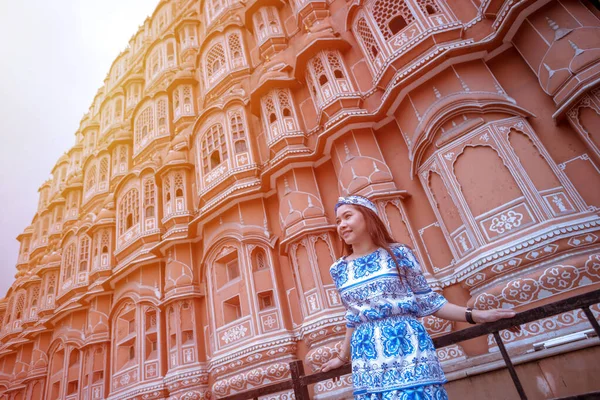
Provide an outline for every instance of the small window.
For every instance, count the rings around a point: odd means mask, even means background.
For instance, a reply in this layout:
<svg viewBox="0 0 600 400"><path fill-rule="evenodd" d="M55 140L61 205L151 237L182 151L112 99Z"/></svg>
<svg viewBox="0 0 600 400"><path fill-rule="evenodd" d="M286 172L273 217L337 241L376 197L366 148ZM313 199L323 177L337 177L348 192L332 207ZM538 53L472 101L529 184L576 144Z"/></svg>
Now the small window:
<svg viewBox="0 0 600 400"><path fill-rule="evenodd" d="M227 276L227 281L231 281L239 277L240 276L238 263L237 259L226 264Z"/></svg>
<svg viewBox="0 0 600 400"><path fill-rule="evenodd" d="M259 308L261 310L263 310L274 307L273 295L273 291L266 291L268 292L263 292L258 294L258 298Z"/></svg>
<svg viewBox="0 0 600 400"><path fill-rule="evenodd" d="M130 229L133 225L133 216L132 214L128 214L126 220L126 229Z"/></svg>
<svg viewBox="0 0 600 400"><path fill-rule="evenodd" d="M214 151L211 155L210 157L211 169L215 168L216 167L221 163L220 156L218 151Z"/></svg>
<svg viewBox="0 0 600 400"><path fill-rule="evenodd" d="M129 359L130 361L134 359L135 357L135 350L134 346L130 346L129 349Z"/></svg>
<svg viewBox="0 0 600 400"><path fill-rule="evenodd" d="M152 206L150 206L146 208L146 217L149 218L154 217L154 207Z"/></svg>
<svg viewBox="0 0 600 400"><path fill-rule="evenodd" d="M436 13L437 13L437 11L432 5L428 4L427 6L426 4L426 12L429 14L427 15L432 15Z"/></svg>
<svg viewBox="0 0 600 400"><path fill-rule="evenodd" d="M324 74L319 76L319 83L321 86L325 85L328 81L327 77Z"/></svg>
<svg viewBox="0 0 600 400"><path fill-rule="evenodd" d="M405 20L402 16L397 16L393 18L393 19L389 21L388 26L393 35L397 34L399 32L408 26Z"/></svg>
<svg viewBox="0 0 600 400"><path fill-rule="evenodd" d="M239 153L247 151L247 148L245 140L235 141L235 147L236 153Z"/></svg>
<svg viewBox="0 0 600 400"><path fill-rule="evenodd" d="M241 306L239 296L236 296L223 302L223 309L224 323L226 324L234 321L241 318Z"/></svg>

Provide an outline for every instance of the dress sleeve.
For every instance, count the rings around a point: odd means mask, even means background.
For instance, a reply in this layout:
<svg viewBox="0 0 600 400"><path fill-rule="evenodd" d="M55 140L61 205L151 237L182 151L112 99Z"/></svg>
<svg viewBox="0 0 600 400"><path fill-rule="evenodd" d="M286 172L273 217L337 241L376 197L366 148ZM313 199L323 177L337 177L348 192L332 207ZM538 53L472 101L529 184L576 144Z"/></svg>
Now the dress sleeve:
<svg viewBox="0 0 600 400"><path fill-rule="evenodd" d="M439 310L448 301L441 295L433 291L429 286L426 279L423 274L420 264L416 259L412 250L404 246L400 246L394 249L400 268L404 270L407 282L415 297L418 310L417 316L422 317L430 315Z"/></svg>
<svg viewBox="0 0 600 400"><path fill-rule="evenodd" d="M350 308L347 308L346 315L345 313L346 323L346 327L349 328L355 328L356 326L360 321L360 320L359 316L357 312Z"/></svg>
<svg viewBox="0 0 600 400"><path fill-rule="evenodd" d="M339 293L340 288L343 284L347 282L348 278L347 271L344 265L341 264L342 258L333 264L330 268L330 273L333 281ZM346 326L349 328L354 328L360 321L358 311L350 307L344 300L340 293L340 296L342 303L346 309L345 317L346 321Z"/></svg>

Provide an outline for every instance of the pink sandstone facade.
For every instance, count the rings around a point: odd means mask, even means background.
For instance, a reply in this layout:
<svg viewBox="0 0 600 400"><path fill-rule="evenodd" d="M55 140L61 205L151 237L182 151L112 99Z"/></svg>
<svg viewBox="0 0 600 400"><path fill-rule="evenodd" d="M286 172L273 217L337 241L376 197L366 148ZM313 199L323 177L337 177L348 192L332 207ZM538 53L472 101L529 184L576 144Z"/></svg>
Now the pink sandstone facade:
<svg viewBox="0 0 600 400"><path fill-rule="evenodd" d="M344 334L343 309L327 269L342 250L335 229L332 207L338 196L357 192L373 199L397 240L413 246L433 288L458 304L525 309L600 287L600 12L587 0L535 1L525 0L162 0L114 63L75 135L75 145L57 160L50 179L40 187L39 207L30 225L17 237L21 244L15 282L0 303L0 400L214 399L289 377L288 362L301 358L310 372L329 359ZM582 313L574 312L524 326L521 334L502 333L510 348L525 348L547 337L587 329ZM438 351L449 370L498 353L495 342L485 338ZM351 385L346 376L339 383L325 382L314 387L315 398L347 398ZM433 336L466 327L430 317L423 321ZM290 392L267 398L291 399Z"/></svg>

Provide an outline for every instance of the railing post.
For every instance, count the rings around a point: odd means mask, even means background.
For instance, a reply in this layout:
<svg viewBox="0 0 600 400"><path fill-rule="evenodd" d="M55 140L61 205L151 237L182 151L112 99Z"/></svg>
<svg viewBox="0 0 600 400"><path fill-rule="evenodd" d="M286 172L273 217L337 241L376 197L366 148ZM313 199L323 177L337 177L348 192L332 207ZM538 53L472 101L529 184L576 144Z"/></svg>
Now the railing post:
<svg viewBox="0 0 600 400"><path fill-rule="evenodd" d="M505 347L501 337L498 331L494 331L493 334L502 356L509 371L511 377L519 395L521 400L527 400L527 397L522 386L512 362Z"/></svg>
<svg viewBox="0 0 600 400"><path fill-rule="evenodd" d="M598 338L600 339L600 326L598 322L589 307L590 306L587 306L582 308L582 309L587 317L592 326L595 331Z"/></svg>
<svg viewBox="0 0 600 400"><path fill-rule="evenodd" d="M310 398L307 386L303 384L302 379L305 375L303 364L302 360L295 360L297 361L290 362L289 365L292 377L292 382L295 398L297 400L310 400Z"/></svg>

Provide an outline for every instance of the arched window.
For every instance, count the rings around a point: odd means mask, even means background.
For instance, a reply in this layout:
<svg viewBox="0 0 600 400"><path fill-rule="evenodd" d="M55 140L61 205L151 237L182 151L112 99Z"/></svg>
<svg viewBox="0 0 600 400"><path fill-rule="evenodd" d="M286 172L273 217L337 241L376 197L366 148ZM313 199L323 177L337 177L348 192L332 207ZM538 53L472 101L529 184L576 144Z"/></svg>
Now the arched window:
<svg viewBox="0 0 600 400"><path fill-rule="evenodd" d="M223 47L221 43L217 43L207 52L205 67L206 65L207 77L211 84L217 77L219 77L226 67L225 52Z"/></svg>
<svg viewBox="0 0 600 400"><path fill-rule="evenodd" d="M96 165L92 165L88 170L86 176L86 187L85 189L86 193L92 191L96 189L97 173Z"/></svg>
<svg viewBox="0 0 600 400"><path fill-rule="evenodd" d="M222 125L218 123L209 128L202 138L201 150L202 164L203 172L206 174L226 160L228 156L226 140Z"/></svg>
<svg viewBox="0 0 600 400"><path fill-rule="evenodd" d="M109 160L108 162L108 157L105 157L101 159L100 164L100 168L99 179L101 186L102 184L106 185L108 181L108 175L109 171L108 168ZM103 190L107 188L106 187L102 187L99 189Z"/></svg>
<svg viewBox="0 0 600 400"><path fill-rule="evenodd" d="M235 68L239 67L245 64L244 59L242 48L240 42L240 37L238 33L233 33L228 36L228 40L229 52L234 69Z"/></svg>
<svg viewBox="0 0 600 400"><path fill-rule="evenodd" d="M263 120L266 125L266 129L269 133L270 139L274 139L278 137L283 133L299 132L298 123L292 103L291 96L288 89L274 89L261 99Z"/></svg>
<svg viewBox="0 0 600 400"><path fill-rule="evenodd" d="M338 51L321 51L314 57L309 62L306 74L312 97L318 109L323 108L340 95L352 92L353 88L350 82L347 78L348 75L342 62L342 58Z"/></svg>
<svg viewBox="0 0 600 400"><path fill-rule="evenodd" d="M139 193L136 188L132 188L123 196L119 205L119 234L122 235L128 230L135 225L139 223Z"/></svg>
<svg viewBox="0 0 600 400"><path fill-rule="evenodd" d="M206 72L205 79L206 85L209 89L217 83L221 79L225 77L227 73L233 69L237 69L247 66L247 62L245 57L241 35L239 32L228 32L225 38L218 38L216 42L210 46L208 51L205 56L202 70Z"/></svg>
<svg viewBox="0 0 600 400"><path fill-rule="evenodd" d="M144 146L154 135L153 125L154 123L154 118L153 105L151 104L144 108L142 112L138 115L135 121L135 125L134 129L135 133L135 149L138 150Z"/></svg>

